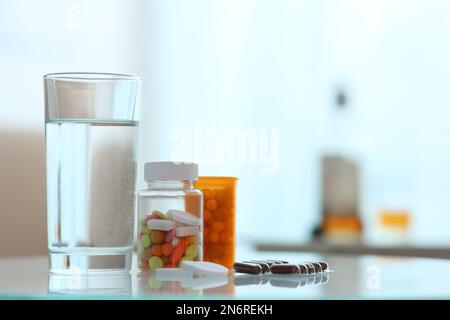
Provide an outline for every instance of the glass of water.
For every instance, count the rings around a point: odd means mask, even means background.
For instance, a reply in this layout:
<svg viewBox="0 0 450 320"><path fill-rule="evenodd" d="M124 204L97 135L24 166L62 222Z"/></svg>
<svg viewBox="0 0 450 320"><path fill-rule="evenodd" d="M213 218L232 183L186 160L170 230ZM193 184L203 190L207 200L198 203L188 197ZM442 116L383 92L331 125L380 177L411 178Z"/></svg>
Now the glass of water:
<svg viewBox="0 0 450 320"><path fill-rule="evenodd" d="M121 74L79 73L57 73L44 76L46 121L47 199L48 238L50 273L87 274L96 273L129 272L131 264L134 222L137 137L140 112L140 78Z"/></svg>

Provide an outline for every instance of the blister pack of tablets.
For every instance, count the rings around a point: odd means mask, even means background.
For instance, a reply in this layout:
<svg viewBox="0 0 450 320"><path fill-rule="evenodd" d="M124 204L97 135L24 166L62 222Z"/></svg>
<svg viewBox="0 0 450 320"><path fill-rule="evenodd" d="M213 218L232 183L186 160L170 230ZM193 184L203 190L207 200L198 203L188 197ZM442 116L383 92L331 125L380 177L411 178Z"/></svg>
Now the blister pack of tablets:
<svg viewBox="0 0 450 320"><path fill-rule="evenodd" d="M312 261L296 263L290 263L290 261L266 259L264 260L251 260L239 262L235 262L233 266L234 273L241 273L257 275L276 275L305 276L318 275L333 272L326 261Z"/></svg>

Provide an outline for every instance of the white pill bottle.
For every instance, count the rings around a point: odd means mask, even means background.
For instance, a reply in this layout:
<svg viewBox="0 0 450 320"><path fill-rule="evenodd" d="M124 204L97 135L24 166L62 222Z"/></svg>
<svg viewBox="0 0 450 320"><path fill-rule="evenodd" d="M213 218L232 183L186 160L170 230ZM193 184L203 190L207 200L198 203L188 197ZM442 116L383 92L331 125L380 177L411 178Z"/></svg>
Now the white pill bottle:
<svg viewBox="0 0 450 320"><path fill-rule="evenodd" d="M202 252L203 244L202 232L203 228L203 196L201 191L194 188L194 183L198 178L198 165L194 163L166 161L162 162L151 162L145 163L144 172L144 178L147 183L147 188L138 193L138 213L137 240L138 248L137 263L140 271L154 270L160 268L179 267L184 260L201 261L203 256Z"/></svg>

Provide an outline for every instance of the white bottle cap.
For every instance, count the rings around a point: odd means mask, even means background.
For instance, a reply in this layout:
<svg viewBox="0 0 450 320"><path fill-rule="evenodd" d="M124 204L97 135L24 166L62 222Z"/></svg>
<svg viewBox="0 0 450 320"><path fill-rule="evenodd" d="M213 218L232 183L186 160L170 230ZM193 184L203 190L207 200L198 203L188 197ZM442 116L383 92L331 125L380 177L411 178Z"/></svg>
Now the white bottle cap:
<svg viewBox="0 0 450 320"><path fill-rule="evenodd" d="M144 178L146 182L153 181L177 181L188 180L193 181L198 179L198 166L196 163L184 162L177 162L163 161L161 162L149 162L145 163L144 170Z"/></svg>

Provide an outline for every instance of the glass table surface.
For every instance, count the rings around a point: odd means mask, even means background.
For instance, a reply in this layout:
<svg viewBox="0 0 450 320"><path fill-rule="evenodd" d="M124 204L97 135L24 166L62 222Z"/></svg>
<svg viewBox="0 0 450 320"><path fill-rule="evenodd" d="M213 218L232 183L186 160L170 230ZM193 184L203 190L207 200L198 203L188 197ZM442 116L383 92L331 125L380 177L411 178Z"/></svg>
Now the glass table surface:
<svg viewBox="0 0 450 320"><path fill-rule="evenodd" d="M450 298L450 260L418 258L403 258L376 256L354 256L332 255L324 256L300 253L290 253L251 252L252 255L238 256L241 260L250 259L282 259L294 262L321 260L327 261L333 271L326 274L303 276L264 275L260 276L241 274L231 275L227 278L206 278L158 279L154 273L138 273L135 269L129 274L82 276L48 275L48 260L46 256L8 257L0 257L0 299L97 299L101 298L124 299L305 299L381 299Z"/></svg>

